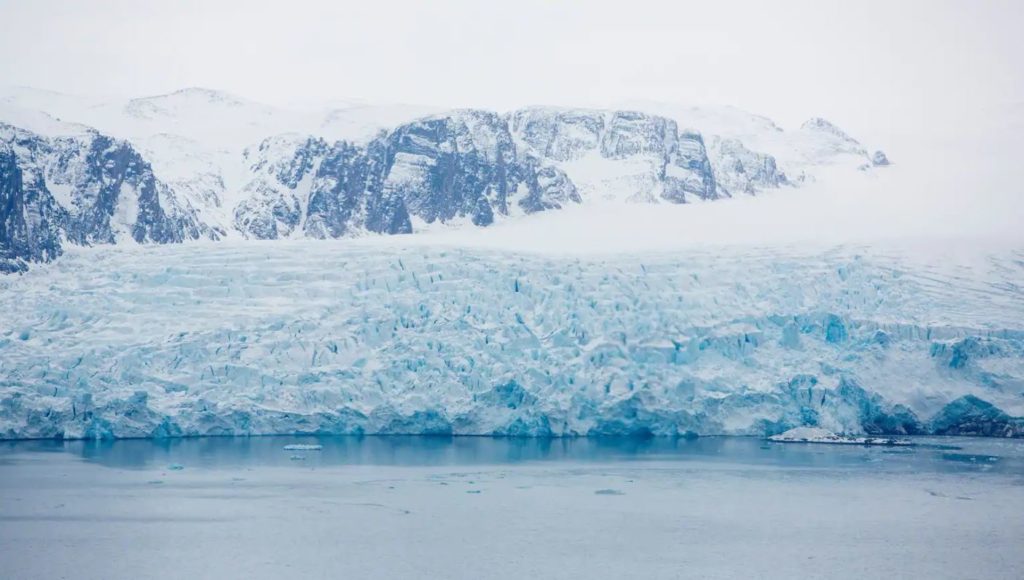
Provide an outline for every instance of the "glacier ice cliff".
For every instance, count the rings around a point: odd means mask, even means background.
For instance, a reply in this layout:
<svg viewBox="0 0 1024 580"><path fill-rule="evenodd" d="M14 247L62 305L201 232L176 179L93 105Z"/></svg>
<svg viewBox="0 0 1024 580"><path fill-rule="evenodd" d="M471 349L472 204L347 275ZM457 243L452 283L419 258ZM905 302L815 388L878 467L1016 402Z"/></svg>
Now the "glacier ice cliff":
<svg viewBox="0 0 1024 580"><path fill-rule="evenodd" d="M198 250L185 246L75 249L48 265L0 281L0 437L94 438L286 433L415 433L549 436L598 435L776 434L797 426L816 426L843 433L1023 435L1024 423L1024 253L1010 250L984 255L967 266L919 259L909 252L852 246L825 249L724 247L639 256L560 257L438 247L281 240L270 243L221 242Z"/></svg>

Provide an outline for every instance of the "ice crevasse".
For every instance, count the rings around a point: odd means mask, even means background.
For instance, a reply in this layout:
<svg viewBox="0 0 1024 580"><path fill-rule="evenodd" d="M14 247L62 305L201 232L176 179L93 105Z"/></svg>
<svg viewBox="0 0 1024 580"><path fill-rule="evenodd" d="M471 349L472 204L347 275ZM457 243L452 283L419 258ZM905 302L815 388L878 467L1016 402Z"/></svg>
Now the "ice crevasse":
<svg viewBox="0 0 1024 580"><path fill-rule="evenodd" d="M810 250L792 247L712 248L637 256L548 256L489 250L297 241L217 245L76 249L55 263L0 281L0 438L98 438L290 433L492 434L513 436L775 434L796 426L815 426L842 433L897 434L932 433L1020 436L1024 430L1024 251L1000 250L957 265L918 257L911 252L852 246Z"/></svg>

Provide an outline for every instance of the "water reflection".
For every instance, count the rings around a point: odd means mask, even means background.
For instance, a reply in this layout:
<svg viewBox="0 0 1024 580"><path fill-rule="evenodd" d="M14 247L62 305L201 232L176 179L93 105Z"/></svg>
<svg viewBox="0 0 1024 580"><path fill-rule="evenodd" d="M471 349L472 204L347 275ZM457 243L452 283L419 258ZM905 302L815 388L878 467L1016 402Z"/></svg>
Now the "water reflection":
<svg viewBox="0 0 1024 580"><path fill-rule="evenodd" d="M769 443L756 438L716 437L693 439L647 438L580 438L546 439L437 436L282 436L278 437L220 437L143 440L89 441L25 441L0 443L0 462L7 463L26 452L67 453L104 466L133 469L153 469L178 464L194 468L231 468L263 466L309 467L355 465L416 465L461 466L515 464L526 462L602 462L681 461L806 468L866 468L885 471L990 471L1024 474L1024 441L960 438L920 438L916 447L900 448ZM322 444L322 450L295 452L283 450L287 444Z"/></svg>

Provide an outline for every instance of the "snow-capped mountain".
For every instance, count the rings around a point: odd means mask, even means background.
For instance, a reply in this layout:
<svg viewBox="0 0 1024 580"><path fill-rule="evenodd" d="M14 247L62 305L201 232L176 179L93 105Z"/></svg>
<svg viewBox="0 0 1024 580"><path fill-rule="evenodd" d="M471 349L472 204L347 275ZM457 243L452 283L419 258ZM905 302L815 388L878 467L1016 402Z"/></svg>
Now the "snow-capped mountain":
<svg viewBox="0 0 1024 580"><path fill-rule="evenodd" d="M4 160L4 205L0 207L0 258L6 270L22 270L27 262L48 260L60 254L63 244L166 243L205 238L330 238L417 232L439 224L483 226L520 215L606 202L685 203L713 200L800 184L828 165L860 170L889 163L882 152L870 156L865 148L827 121L815 118L789 133L763 118L743 113L685 109L648 112L640 109L595 110L536 107L507 112L476 110L441 111L403 105L373 106L362 104L320 109L290 110L257 103L217 91L195 88L129 101L86 99L28 89L9 90L0 97L0 152Z"/></svg>
<svg viewBox="0 0 1024 580"><path fill-rule="evenodd" d="M188 200L180 199L172 188L155 178L151 167L129 143L92 132L72 137L47 138L0 123L0 205L3 209L0 224L0 269L11 269L22 260L45 261L60 255L64 241L79 245L108 244L130 241L137 243L175 243L202 237L217 238L217 233L201 222Z"/></svg>

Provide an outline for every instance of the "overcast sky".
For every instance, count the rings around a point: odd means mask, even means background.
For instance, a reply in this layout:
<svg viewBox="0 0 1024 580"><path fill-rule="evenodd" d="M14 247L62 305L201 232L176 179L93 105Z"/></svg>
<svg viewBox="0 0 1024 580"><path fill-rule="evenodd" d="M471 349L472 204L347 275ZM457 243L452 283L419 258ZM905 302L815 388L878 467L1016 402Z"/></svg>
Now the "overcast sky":
<svg viewBox="0 0 1024 580"><path fill-rule="evenodd" d="M788 127L812 115L825 116L862 135L893 124L921 123L933 116L976 107L1003 106L1024 101L1024 2L1013 0L987 2L930 0L878 1L646 1L464 0L417 2L407 0L228 2L206 0L142 1L0 0L0 84L34 86L72 93L135 96L165 93L185 86L209 86L267 102L353 97L382 101L451 106L480 106L504 109L527 104L605 105L629 99L733 105L769 115Z"/></svg>

